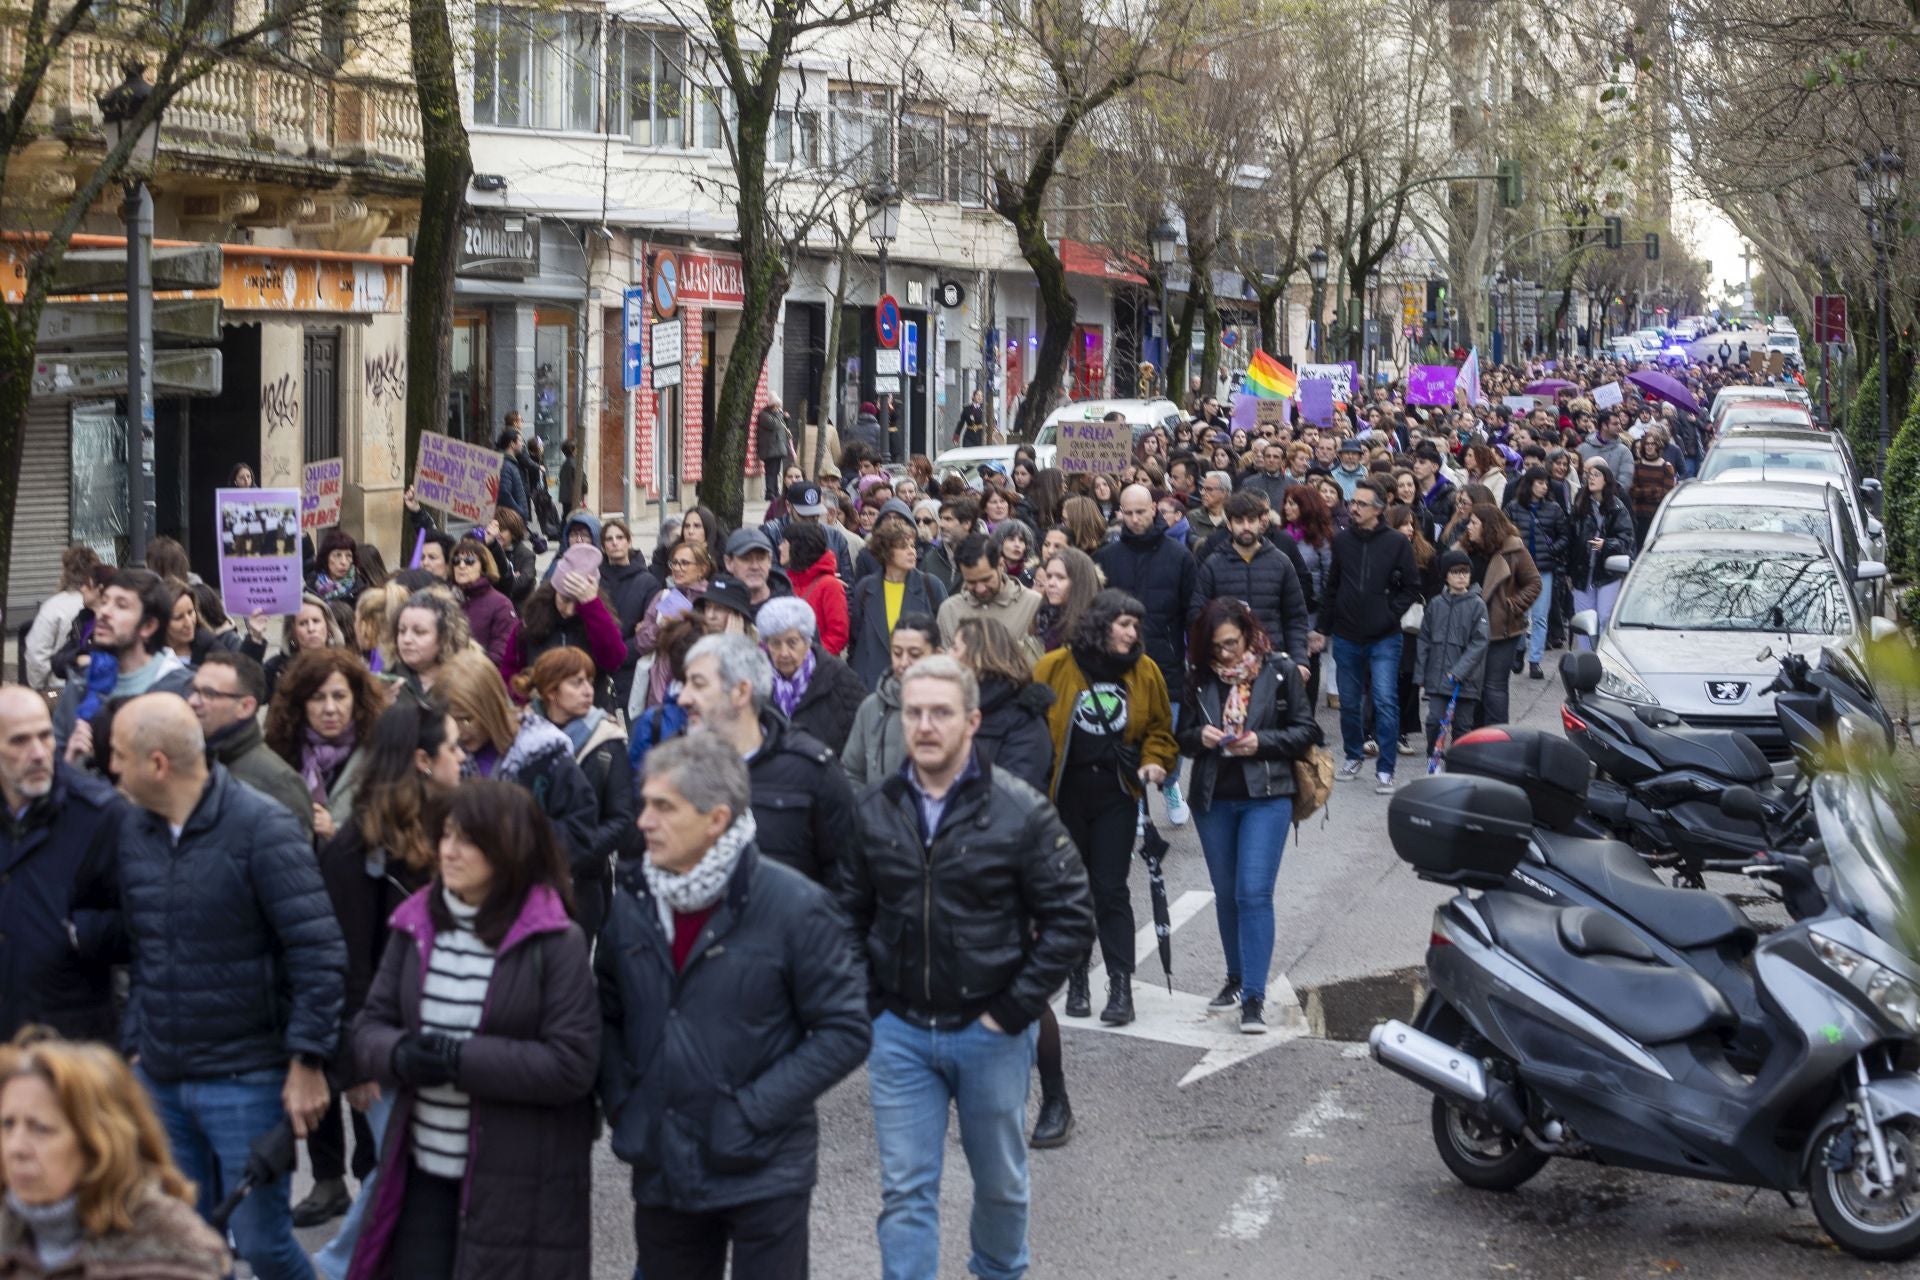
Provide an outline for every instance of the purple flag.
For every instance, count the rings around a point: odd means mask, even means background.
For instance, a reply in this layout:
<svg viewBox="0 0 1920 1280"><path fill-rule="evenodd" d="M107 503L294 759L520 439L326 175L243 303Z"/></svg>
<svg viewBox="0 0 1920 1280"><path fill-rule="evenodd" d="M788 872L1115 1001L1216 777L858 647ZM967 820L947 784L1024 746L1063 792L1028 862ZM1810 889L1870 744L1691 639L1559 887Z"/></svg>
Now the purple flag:
<svg viewBox="0 0 1920 1280"><path fill-rule="evenodd" d="M1307 422L1320 426L1331 426L1333 421L1333 384L1323 379L1302 380L1299 385L1299 400L1302 416Z"/></svg>
<svg viewBox="0 0 1920 1280"><path fill-rule="evenodd" d="M1414 405L1450 407L1453 403L1459 372L1458 367L1450 365L1414 365L1409 372L1407 404Z"/></svg>

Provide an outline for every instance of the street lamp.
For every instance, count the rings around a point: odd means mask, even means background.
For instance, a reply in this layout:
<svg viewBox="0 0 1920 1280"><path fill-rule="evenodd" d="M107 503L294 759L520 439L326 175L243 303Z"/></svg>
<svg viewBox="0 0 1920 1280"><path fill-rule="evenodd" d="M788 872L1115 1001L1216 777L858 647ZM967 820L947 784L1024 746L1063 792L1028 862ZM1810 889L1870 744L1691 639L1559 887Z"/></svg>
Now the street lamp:
<svg viewBox="0 0 1920 1280"><path fill-rule="evenodd" d="M1899 155L1883 149L1878 156L1868 156L1859 163L1856 175L1856 192L1859 205L1865 213L1875 254L1876 320L1879 383L1878 472L1884 484L1886 457L1890 444L1890 425L1888 395L1889 363L1887 319L1889 276L1888 252L1891 236L1890 219L1899 196L1904 164Z"/></svg>
<svg viewBox="0 0 1920 1280"><path fill-rule="evenodd" d="M883 181L874 185L867 194L867 201L873 214L869 234L877 246L878 290L881 299L888 295L888 257L890 245L898 234L901 205L899 190L891 181ZM882 434L881 443L884 461L892 461L894 456L893 444L892 403L885 395L879 393L878 377L876 373L876 393L879 397L879 415ZM896 372L892 376L898 384L900 375Z"/></svg>
<svg viewBox="0 0 1920 1280"><path fill-rule="evenodd" d="M1161 381L1168 399L1174 398L1170 381L1171 333L1168 281L1178 248L1178 231L1171 223L1163 218L1149 233L1153 258L1157 268L1161 335Z"/></svg>
<svg viewBox="0 0 1920 1280"><path fill-rule="evenodd" d="M1312 310L1314 330L1314 352L1316 361L1322 360L1324 352L1324 286L1327 278L1329 258L1323 246L1317 245L1308 255L1307 262L1312 288Z"/></svg>
<svg viewBox="0 0 1920 1280"><path fill-rule="evenodd" d="M1370 299L1362 318L1363 326L1363 370L1370 380L1374 370L1374 334L1378 321L1378 314L1381 307L1383 278L1381 270L1377 266L1369 272L1366 283Z"/></svg>
<svg viewBox="0 0 1920 1280"><path fill-rule="evenodd" d="M157 163L160 134L160 112L141 120L152 93L143 62L127 62L124 81L97 99L109 155L132 138L126 157L122 214L126 227L127 269L127 406L125 421L130 565L144 567L148 527L150 449L154 426L151 244L153 236L153 203L143 178Z"/></svg>

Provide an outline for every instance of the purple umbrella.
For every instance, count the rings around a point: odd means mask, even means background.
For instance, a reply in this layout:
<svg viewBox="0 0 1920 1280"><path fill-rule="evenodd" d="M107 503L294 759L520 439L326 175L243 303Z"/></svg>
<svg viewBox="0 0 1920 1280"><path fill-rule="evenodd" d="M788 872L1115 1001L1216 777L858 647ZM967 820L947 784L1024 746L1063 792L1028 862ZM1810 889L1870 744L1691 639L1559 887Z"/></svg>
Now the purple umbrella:
<svg viewBox="0 0 1920 1280"><path fill-rule="evenodd" d="M1649 370L1642 370L1627 374L1625 380L1641 388L1648 398L1670 403L1685 411L1698 415L1703 412L1694 397L1684 384L1667 374Z"/></svg>
<svg viewBox="0 0 1920 1280"><path fill-rule="evenodd" d="M1562 390L1577 392L1582 389L1575 382L1559 379L1547 379L1529 384L1524 389L1524 394L1554 397Z"/></svg>

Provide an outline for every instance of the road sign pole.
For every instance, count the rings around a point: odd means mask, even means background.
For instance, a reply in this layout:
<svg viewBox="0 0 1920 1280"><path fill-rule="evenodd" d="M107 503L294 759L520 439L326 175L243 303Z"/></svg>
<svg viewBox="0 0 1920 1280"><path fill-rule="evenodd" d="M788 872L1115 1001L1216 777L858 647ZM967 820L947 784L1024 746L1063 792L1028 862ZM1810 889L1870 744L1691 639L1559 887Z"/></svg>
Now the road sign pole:
<svg viewBox="0 0 1920 1280"><path fill-rule="evenodd" d="M153 203L143 181L128 181L122 211L127 229L127 266L126 287L128 311L127 349L128 371L126 423L129 562L133 567L144 567L147 538L146 443L153 429L154 405L152 373L153 317L151 246L153 231Z"/></svg>
<svg viewBox="0 0 1920 1280"><path fill-rule="evenodd" d="M889 400L876 388L878 416L881 433L880 442L882 461L893 461L891 408ZM890 296L888 289L889 239L882 238L877 243L878 296L883 300Z"/></svg>

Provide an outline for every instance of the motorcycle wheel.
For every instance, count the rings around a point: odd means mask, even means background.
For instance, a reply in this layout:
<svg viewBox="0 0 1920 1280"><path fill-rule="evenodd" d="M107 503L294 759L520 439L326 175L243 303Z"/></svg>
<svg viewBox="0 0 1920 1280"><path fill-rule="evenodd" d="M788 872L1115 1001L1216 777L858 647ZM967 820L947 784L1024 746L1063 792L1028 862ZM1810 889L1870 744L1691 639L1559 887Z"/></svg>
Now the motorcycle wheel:
<svg viewBox="0 0 1920 1280"><path fill-rule="evenodd" d="M1905 1118L1882 1125L1897 1185L1894 1194L1873 1195L1867 1174L1873 1159L1865 1141L1854 1142L1855 1156L1844 1169L1833 1169L1828 1152L1835 1140L1850 1138L1851 1121L1833 1126L1817 1142L1809 1176L1809 1192L1818 1223L1843 1249L1863 1259L1899 1262L1920 1253L1920 1125Z"/></svg>
<svg viewBox="0 0 1920 1280"><path fill-rule="evenodd" d="M1516 1135L1512 1135L1488 1121L1479 1119L1437 1095L1432 1101L1432 1129L1438 1153L1450 1171L1466 1185L1483 1191L1511 1191L1525 1183L1545 1166L1550 1158Z"/></svg>

